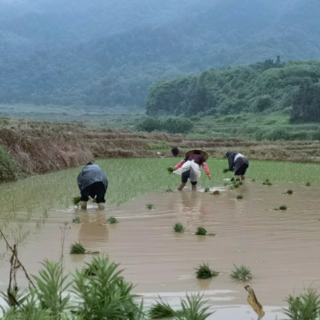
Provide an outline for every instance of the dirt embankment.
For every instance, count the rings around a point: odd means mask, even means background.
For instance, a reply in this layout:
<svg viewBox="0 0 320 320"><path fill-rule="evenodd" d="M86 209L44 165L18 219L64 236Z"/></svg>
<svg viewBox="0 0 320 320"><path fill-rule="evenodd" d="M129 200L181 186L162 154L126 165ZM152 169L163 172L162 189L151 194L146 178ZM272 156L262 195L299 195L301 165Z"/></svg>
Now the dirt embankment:
<svg viewBox="0 0 320 320"><path fill-rule="evenodd" d="M155 146L164 144L169 147L178 146L185 150L192 148L203 148L213 157L221 158L228 150L235 150L241 152L251 159L314 162L320 161L320 141L298 141L256 142L239 139L188 139L183 134L150 133L117 131L87 127L82 124L74 124L43 122L38 122L30 120L20 120L8 118L0 118L0 145L7 151L18 167L18 175L23 176L59 170L84 164L95 158L124 158L169 157L169 153L158 153ZM151 151L149 145L153 146Z"/></svg>

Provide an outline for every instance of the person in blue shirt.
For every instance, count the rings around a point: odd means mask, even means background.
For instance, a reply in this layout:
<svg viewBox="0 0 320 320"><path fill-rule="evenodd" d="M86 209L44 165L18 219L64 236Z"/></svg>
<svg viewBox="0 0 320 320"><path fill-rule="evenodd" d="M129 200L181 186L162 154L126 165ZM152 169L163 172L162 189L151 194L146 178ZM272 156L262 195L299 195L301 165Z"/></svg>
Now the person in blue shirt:
<svg viewBox="0 0 320 320"><path fill-rule="evenodd" d="M79 187L81 195L80 202L81 209L87 209L87 202L90 196L97 203L100 210L104 209L105 198L104 198L108 188L108 182L107 178L105 174L99 165L89 162L81 171L78 175L77 179L77 183Z"/></svg>

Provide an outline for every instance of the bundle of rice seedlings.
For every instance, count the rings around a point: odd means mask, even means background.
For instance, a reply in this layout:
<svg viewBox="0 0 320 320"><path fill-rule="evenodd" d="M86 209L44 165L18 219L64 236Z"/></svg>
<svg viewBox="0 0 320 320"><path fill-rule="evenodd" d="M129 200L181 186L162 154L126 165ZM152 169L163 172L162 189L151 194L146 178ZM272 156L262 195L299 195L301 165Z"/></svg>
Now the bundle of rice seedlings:
<svg viewBox="0 0 320 320"><path fill-rule="evenodd" d="M180 233L184 232L184 226L179 222L177 222L174 226L174 231Z"/></svg>
<svg viewBox="0 0 320 320"><path fill-rule="evenodd" d="M77 197L73 197L73 204L77 206L79 206L80 202L81 196L75 196Z"/></svg>
<svg viewBox="0 0 320 320"><path fill-rule="evenodd" d="M201 265L197 268L195 268L196 272L195 272L198 279L207 279L213 277L215 277L219 275L219 272L211 270L208 264L203 263L202 265Z"/></svg>
<svg viewBox="0 0 320 320"><path fill-rule="evenodd" d="M250 281L252 280L252 276L251 272L249 268L243 265L242 265L239 267L238 267L235 265L234 265L236 269L233 272L232 270L231 276L232 278L238 281L244 282L246 281Z"/></svg>
<svg viewBox="0 0 320 320"><path fill-rule="evenodd" d="M206 229L200 226L200 227L197 228L196 236L197 235L206 235L207 232Z"/></svg>
<svg viewBox="0 0 320 320"><path fill-rule="evenodd" d="M86 250L81 243L75 243L71 245L70 250L70 254L85 254L86 252Z"/></svg>
<svg viewBox="0 0 320 320"><path fill-rule="evenodd" d="M118 223L118 221L115 217L111 216L107 219L107 223L109 224L113 224Z"/></svg>

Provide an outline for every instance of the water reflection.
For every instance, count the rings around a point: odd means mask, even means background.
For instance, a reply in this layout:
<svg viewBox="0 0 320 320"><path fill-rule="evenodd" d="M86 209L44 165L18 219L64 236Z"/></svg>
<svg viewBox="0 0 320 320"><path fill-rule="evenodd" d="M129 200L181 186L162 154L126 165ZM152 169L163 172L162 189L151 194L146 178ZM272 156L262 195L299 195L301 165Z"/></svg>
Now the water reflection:
<svg viewBox="0 0 320 320"><path fill-rule="evenodd" d="M108 232L108 227L106 224L106 214L102 211L96 211L95 213L81 212L81 219L82 223L80 227L78 237L79 241L83 244L86 249L91 250L99 250L108 240L109 233Z"/></svg>

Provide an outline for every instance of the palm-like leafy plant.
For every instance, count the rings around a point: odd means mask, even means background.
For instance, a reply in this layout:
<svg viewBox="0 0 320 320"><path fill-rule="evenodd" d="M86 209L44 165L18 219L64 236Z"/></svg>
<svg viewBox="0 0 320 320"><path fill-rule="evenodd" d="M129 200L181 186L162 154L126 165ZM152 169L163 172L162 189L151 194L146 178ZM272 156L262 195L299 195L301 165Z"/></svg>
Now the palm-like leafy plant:
<svg viewBox="0 0 320 320"><path fill-rule="evenodd" d="M149 317L152 319L159 319L172 318L175 316L175 312L168 303L164 302L159 296L161 302L157 302L152 305L148 313L149 313Z"/></svg>

